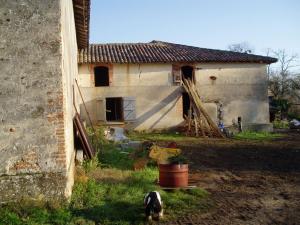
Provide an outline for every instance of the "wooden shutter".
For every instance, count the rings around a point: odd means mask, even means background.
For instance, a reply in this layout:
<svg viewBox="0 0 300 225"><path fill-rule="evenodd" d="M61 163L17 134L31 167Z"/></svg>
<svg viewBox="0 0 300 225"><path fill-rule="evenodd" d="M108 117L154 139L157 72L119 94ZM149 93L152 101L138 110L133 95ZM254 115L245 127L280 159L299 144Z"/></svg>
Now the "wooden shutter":
<svg viewBox="0 0 300 225"><path fill-rule="evenodd" d="M172 71L173 79L174 84L179 85L181 82L181 67L178 65L174 65L173 63L172 67Z"/></svg>
<svg viewBox="0 0 300 225"><path fill-rule="evenodd" d="M123 109L124 121L132 121L136 119L136 109L135 98L133 97L124 97L123 100Z"/></svg>
<svg viewBox="0 0 300 225"><path fill-rule="evenodd" d="M104 121L105 119L105 114L106 116L105 111L106 113L105 107L105 103L104 99L100 98L98 98L95 100L96 108L96 120L99 121Z"/></svg>

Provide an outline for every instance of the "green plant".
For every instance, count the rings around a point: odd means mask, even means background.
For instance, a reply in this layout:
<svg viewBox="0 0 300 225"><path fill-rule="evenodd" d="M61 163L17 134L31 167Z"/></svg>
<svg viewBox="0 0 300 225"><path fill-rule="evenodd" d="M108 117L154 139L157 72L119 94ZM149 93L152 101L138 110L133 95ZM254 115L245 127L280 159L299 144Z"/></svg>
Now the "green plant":
<svg viewBox="0 0 300 225"><path fill-rule="evenodd" d="M102 146L102 151L98 154L98 158L101 163L102 166L105 167L115 168L122 169L132 169L133 167L133 159L129 157L129 154L134 150L130 149L127 149L126 152L122 152L114 143L107 143Z"/></svg>
<svg viewBox="0 0 300 225"><path fill-rule="evenodd" d="M188 162L188 160L184 155L180 154L179 155L170 157L168 160L170 163L171 164L187 164Z"/></svg>
<svg viewBox="0 0 300 225"><path fill-rule="evenodd" d="M94 158L86 160L84 160L82 165L86 172L88 172L95 169L99 166L99 161L97 157L94 157Z"/></svg>
<svg viewBox="0 0 300 225"><path fill-rule="evenodd" d="M105 138L104 132L105 128L106 127L100 126L94 127L94 131L93 128L89 126L89 127L86 128L87 132L88 135L90 139L93 146L97 152L101 151L103 145L107 144L108 142Z"/></svg>
<svg viewBox="0 0 300 225"><path fill-rule="evenodd" d="M23 200L15 203L10 203L5 206L0 208L0 224L8 224L12 225L25 224L31 225L36 224L36 225L41 224L49 224L60 225L69 224L72 216L66 205L60 204L53 204L49 202L33 200Z"/></svg>
<svg viewBox="0 0 300 225"><path fill-rule="evenodd" d="M292 104L287 100L285 99L281 99L281 98L279 99L273 99L271 103L272 106L276 108L279 114L281 120L285 118L287 118L288 114L288 111Z"/></svg>
<svg viewBox="0 0 300 225"><path fill-rule="evenodd" d="M287 120L283 120L275 119L273 122L273 127L277 129L285 129L289 128L289 122Z"/></svg>
<svg viewBox="0 0 300 225"><path fill-rule="evenodd" d="M288 113L288 118L291 119L289 120L296 119L300 121L300 115L293 112L289 112L291 113Z"/></svg>

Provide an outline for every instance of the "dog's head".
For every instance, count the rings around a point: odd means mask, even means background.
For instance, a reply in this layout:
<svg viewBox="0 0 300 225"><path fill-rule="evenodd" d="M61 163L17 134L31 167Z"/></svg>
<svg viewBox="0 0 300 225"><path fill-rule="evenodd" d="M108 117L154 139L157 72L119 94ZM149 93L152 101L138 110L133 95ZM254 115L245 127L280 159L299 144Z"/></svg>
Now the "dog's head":
<svg viewBox="0 0 300 225"><path fill-rule="evenodd" d="M159 220L163 215L163 211L161 197L158 191L152 191L145 195L144 201L145 209L145 213L147 218L149 219L153 218L155 220Z"/></svg>

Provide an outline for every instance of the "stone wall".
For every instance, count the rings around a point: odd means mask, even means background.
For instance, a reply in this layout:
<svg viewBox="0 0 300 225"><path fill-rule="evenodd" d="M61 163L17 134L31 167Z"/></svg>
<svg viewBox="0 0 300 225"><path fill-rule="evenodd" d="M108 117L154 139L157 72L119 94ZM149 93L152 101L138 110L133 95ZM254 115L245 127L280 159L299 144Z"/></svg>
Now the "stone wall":
<svg viewBox="0 0 300 225"><path fill-rule="evenodd" d="M67 24L62 22L62 17L71 18L63 14L61 10L70 10L71 1L54 0L50 1L30 0L23 1L15 0L0 0L0 75L1 79L0 88L0 201L4 202L28 197L33 198L58 199L71 193L67 189L68 175L71 171L70 165L71 159L72 140L66 139L71 137L70 132L70 112L66 108L70 101L66 91L69 82L66 78L71 75L63 64L63 60L67 60L66 55L63 51L67 51L68 47L62 45L62 37L71 32L63 33L63 27ZM67 54L75 54L71 52Z"/></svg>

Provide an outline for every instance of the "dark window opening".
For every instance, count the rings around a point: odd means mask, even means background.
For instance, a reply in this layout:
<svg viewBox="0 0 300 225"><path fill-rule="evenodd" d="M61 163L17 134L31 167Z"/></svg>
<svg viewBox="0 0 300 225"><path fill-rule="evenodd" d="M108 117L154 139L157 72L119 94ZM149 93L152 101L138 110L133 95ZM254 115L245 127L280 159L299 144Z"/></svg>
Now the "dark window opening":
<svg viewBox="0 0 300 225"><path fill-rule="evenodd" d="M109 86L109 69L106 67L101 66L99 67L95 67L94 69L94 73L95 87L104 86Z"/></svg>
<svg viewBox="0 0 300 225"><path fill-rule="evenodd" d="M190 79L191 81L195 80L193 78L193 67L189 66L185 66L181 67L182 76L182 80L183 78L186 79Z"/></svg>
<svg viewBox="0 0 300 225"><path fill-rule="evenodd" d="M123 103L122 98L106 98L106 120L109 121L123 121Z"/></svg>
<svg viewBox="0 0 300 225"><path fill-rule="evenodd" d="M188 93L184 92L182 94L183 112L183 118L188 117L189 112L190 108L190 99Z"/></svg>

